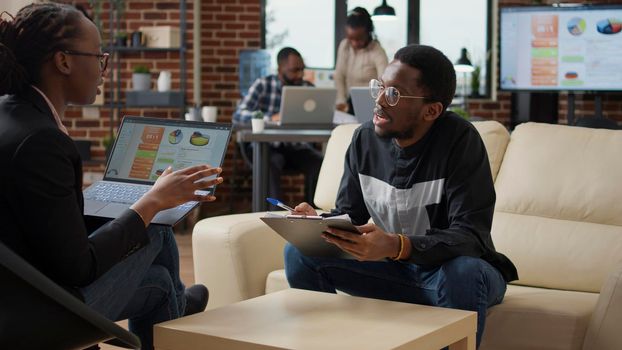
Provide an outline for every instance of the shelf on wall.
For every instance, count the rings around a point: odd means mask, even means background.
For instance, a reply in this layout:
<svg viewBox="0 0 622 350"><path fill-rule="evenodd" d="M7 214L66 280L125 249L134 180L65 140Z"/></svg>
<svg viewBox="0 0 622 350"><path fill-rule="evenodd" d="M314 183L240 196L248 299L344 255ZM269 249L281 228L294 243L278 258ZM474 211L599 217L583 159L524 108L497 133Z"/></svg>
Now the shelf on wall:
<svg viewBox="0 0 622 350"><path fill-rule="evenodd" d="M169 48L144 47L127 47L117 46L113 46L109 49L116 52L174 52L185 51L185 47Z"/></svg>

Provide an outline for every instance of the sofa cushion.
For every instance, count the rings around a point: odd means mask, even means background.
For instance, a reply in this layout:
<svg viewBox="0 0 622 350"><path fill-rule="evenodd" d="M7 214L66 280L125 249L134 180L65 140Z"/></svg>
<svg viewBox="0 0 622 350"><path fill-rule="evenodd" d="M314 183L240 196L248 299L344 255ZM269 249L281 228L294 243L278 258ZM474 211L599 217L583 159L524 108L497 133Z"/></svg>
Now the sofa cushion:
<svg viewBox="0 0 622 350"><path fill-rule="evenodd" d="M502 162L506 148L510 140L510 135L507 129L501 124L495 121L478 121L472 123L480 134L485 145L491 169L493 180L495 180Z"/></svg>
<svg viewBox="0 0 622 350"><path fill-rule="evenodd" d="M502 349L507 350L532 349L553 350L578 350L582 349L585 333L593 310L597 302L598 294L594 293L578 292L556 290L509 285L503 303L489 309L480 350Z"/></svg>
<svg viewBox="0 0 622 350"><path fill-rule="evenodd" d="M345 159L345 155L350 144L354 131L358 128L359 124L345 124L337 127L333 130L326 146L326 150L318 178L314 200L315 205L324 210L330 210L334 208L337 194L340 184L340 180L343 175Z"/></svg>
<svg viewBox="0 0 622 350"><path fill-rule="evenodd" d="M517 283L534 286L593 292L598 292L605 277L614 266L622 263L622 216L620 211L622 195L622 159L619 154L622 147L622 131L583 128L558 125L527 123L517 127L506 150L495 184L497 199L493 221L492 234L497 250L507 255L517 266L520 279Z"/></svg>
<svg viewBox="0 0 622 350"><path fill-rule="evenodd" d="M267 294L290 288L286 277L284 269L279 269L269 273L266 280L266 284L265 293Z"/></svg>

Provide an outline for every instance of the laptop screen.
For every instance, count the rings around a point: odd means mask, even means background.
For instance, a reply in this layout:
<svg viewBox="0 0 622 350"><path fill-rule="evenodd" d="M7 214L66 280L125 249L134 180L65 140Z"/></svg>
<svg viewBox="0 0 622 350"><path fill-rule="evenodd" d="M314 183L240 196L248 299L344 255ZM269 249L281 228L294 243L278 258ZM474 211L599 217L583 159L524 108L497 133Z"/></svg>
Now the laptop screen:
<svg viewBox="0 0 622 350"><path fill-rule="evenodd" d="M146 184L153 184L165 169L169 166L176 170L195 165L208 164L214 167L221 166L229 141L231 130L231 124L194 122L179 120L137 117L125 117L120 129L106 169L104 180L119 181Z"/></svg>

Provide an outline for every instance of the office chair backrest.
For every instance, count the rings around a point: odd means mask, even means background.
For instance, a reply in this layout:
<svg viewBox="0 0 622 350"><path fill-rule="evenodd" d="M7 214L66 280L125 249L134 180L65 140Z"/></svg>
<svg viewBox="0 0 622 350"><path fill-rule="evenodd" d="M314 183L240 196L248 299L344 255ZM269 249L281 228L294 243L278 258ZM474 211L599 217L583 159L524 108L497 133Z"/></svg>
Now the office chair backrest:
<svg viewBox="0 0 622 350"><path fill-rule="evenodd" d="M270 53L266 50L241 50L239 58L239 89L242 97L246 96L248 90L254 81L258 78L268 75L270 68Z"/></svg>
<svg viewBox="0 0 622 350"><path fill-rule="evenodd" d="M0 242L0 349L82 349L106 340L116 338L132 348L140 349L140 341L136 336L95 312L82 302L38 271L24 260Z"/></svg>

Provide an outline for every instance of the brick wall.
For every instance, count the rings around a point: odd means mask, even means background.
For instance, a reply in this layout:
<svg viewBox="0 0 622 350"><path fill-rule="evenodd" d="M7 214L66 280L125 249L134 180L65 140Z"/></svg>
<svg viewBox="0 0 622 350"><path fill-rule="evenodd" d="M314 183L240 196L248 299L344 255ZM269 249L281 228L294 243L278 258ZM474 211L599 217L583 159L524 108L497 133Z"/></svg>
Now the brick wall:
<svg viewBox="0 0 622 350"><path fill-rule="evenodd" d="M188 45L187 62L187 101L192 102L192 53L196 46L192 36L192 24L196 17L201 21L202 35L200 47L202 54L202 104L219 106L219 121L229 122L239 97L237 67L239 50L260 47L260 0L202 0L200 16L193 13L192 2L188 2L186 36ZM204 215L214 215L228 212L231 206L236 213L250 209L251 185L250 169L238 157L235 165L233 160L236 156L235 142L231 141L224 167L225 183L218 188L218 201L204 206ZM178 25L179 15L179 3L175 1L157 0L126 0L121 28L129 33L141 26L160 25ZM88 171L102 171L104 152L102 141L109 129L109 110L102 107L100 119L85 119L80 108L70 108L64 120L73 137L93 140L92 155L101 162L90 163L84 168ZM154 83L159 70L170 70L173 74L173 88L179 86L179 55L175 53L125 53L122 58L121 77L125 88L130 88L131 68L139 64L146 64L153 70L152 79ZM510 93L500 92L497 101L482 99L470 99L469 106L471 114L498 121L510 126L511 97ZM296 203L302 200L303 176L285 176L282 180L286 193L284 200L290 203ZM603 100L603 111L606 116L622 122L622 94L607 94ZM121 114L153 116L167 118L179 118L179 109L125 109ZM576 117L593 114L593 95L578 94L576 98ZM530 5L534 3L548 4L553 1L499 0L499 7ZM565 122L567 94L560 94L559 115L560 123ZM108 2L104 0L103 17L103 37L108 40ZM619 0L602 0L589 2L593 4L619 3ZM107 95L111 92L108 82L104 90ZM237 169L235 178L232 172L233 167ZM114 125L118 125L118 118L114 119Z"/></svg>

